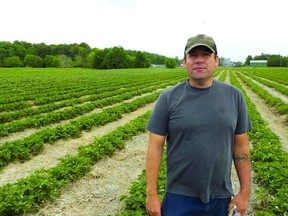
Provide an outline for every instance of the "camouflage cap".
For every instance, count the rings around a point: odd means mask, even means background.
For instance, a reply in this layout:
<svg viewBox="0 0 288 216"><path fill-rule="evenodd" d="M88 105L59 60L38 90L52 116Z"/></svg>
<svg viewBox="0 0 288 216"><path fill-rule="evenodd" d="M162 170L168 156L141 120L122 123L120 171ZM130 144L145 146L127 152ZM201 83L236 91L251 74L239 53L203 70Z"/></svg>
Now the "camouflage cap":
<svg viewBox="0 0 288 216"><path fill-rule="evenodd" d="M199 34L197 35L192 37L188 39L185 49L184 54L187 55L191 49L192 49L198 46L204 46L209 48L213 53L217 54L217 50L216 45L214 41L211 37L204 34Z"/></svg>

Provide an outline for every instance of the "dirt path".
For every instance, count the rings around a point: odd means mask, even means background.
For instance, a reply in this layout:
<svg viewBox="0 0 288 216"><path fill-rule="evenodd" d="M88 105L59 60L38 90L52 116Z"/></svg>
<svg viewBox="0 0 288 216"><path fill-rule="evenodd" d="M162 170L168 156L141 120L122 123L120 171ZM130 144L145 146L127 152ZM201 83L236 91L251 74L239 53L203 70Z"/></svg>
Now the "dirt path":
<svg viewBox="0 0 288 216"><path fill-rule="evenodd" d="M256 109L264 120L268 123L269 128L280 138L281 143L284 150L288 151L288 126L285 122L285 117L286 116L277 114L277 111L272 107L267 105L264 100L250 89L242 80L238 78L239 81L245 90L247 94L250 98L253 98L253 103L255 104L256 108ZM274 93L275 97L277 95L281 93L275 91Z"/></svg>
<svg viewBox="0 0 288 216"><path fill-rule="evenodd" d="M240 73L248 79L250 80L268 92L274 97L281 99L284 103L288 104L288 100L287 96L276 90L267 86L266 86L263 84L255 80L254 80L242 73Z"/></svg>
<svg viewBox="0 0 288 216"><path fill-rule="evenodd" d="M52 145L48 144L45 145L45 150L40 154L34 157L30 160L23 163L12 163L7 166L3 170L0 175L0 186L8 183L12 183L17 181L18 179L23 178L34 173L37 169L44 168L50 168L56 166L59 162L58 158L63 157L68 154L72 155L77 153L78 147L89 144L93 142L95 136L102 136L118 127L123 125L137 117L152 109L154 103L152 103L131 113L125 115L119 120L115 122L110 123L104 126L98 127L93 128L90 132L83 132L81 137L77 139L70 139L66 141L61 140L56 142Z"/></svg>

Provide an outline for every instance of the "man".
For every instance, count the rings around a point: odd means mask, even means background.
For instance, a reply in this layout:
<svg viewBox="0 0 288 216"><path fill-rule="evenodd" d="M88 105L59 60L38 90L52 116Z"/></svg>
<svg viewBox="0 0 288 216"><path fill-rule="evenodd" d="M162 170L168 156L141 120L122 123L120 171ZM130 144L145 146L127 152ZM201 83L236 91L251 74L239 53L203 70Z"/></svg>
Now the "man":
<svg viewBox="0 0 288 216"><path fill-rule="evenodd" d="M197 35L188 39L184 52L183 65L188 74L188 80L173 87L163 92L158 99L146 128L150 131L146 163L147 189L146 209L149 215L161 216L196 216L201 215L212 216L226 216L235 205L238 211L243 216L248 206L251 187L250 166L250 153L247 132L252 128L245 101L241 91L232 86L213 79L214 71L219 62L216 45L213 39L206 35ZM165 139L167 143L167 180L166 193L162 204L157 189L158 176ZM232 159L235 165L240 184L240 192L231 200L233 193L231 181L231 173Z"/></svg>

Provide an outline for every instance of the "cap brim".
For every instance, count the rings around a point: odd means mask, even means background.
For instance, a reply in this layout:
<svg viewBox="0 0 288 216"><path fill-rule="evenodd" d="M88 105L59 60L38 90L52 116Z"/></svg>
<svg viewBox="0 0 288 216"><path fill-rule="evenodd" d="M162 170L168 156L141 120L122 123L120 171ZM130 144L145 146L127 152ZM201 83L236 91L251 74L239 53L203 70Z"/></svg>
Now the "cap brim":
<svg viewBox="0 0 288 216"><path fill-rule="evenodd" d="M193 48L200 46L204 46L208 48L214 53L215 53L215 50L211 47L206 44L198 43L199 44L194 44L186 49L188 51L185 51L186 56Z"/></svg>

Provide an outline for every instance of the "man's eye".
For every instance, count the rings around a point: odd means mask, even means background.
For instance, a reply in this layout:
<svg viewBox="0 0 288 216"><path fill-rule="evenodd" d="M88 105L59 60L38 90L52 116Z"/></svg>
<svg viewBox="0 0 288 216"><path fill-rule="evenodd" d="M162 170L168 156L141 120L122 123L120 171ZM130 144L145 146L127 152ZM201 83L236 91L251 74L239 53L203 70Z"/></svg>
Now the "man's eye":
<svg viewBox="0 0 288 216"><path fill-rule="evenodd" d="M198 53L190 53L189 56L191 58L198 58L199 56L203 58L207 58L211 56L212 54L208 52L204 52L200 54Z"/></svg>
<svg viewBox="0 0 288 216"><path fill-rule="evenodd" d="M191 52L190 57L195 58L199 55L195 53L192 53Z"/></svg>

